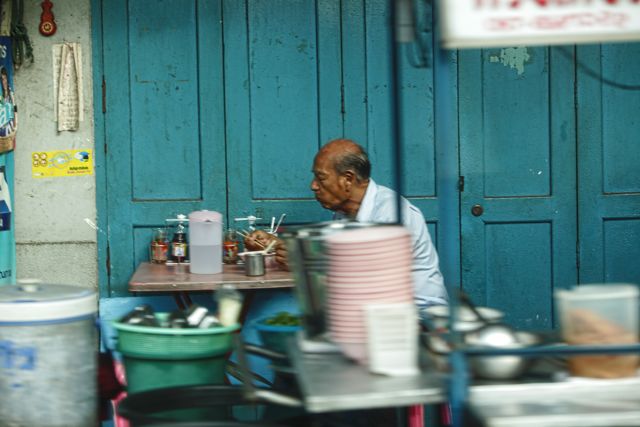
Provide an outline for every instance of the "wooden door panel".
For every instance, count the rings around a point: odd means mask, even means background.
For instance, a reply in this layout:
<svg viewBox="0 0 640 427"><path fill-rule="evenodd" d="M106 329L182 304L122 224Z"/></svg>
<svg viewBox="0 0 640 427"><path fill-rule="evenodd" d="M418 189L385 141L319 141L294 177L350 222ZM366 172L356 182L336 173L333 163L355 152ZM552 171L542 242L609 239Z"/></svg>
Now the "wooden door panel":
<svg viewBox="0 0 640 427"><path fill-rule="evenodd" d="M637 217L640 213L640 208L635 211L635 218L627 219L619 219L605 220L603 224L604 243L602 249L604 261L604 282L623 282L640 284L640 263L636 261L640 258L640 218Z"/></svg>
<svg viewBox="0 0 640 427"><path fill-rule="evenodd" d="M507 322L521 328L547 328L553 325L553 289L572 285L576 279L576 260L575 151L573 115L572 72L570 63L565 62L551 48L537 48L473 50L460 53L460 117L460 157L461 173L465 178L465 187L461 195L461 229L462 285L476 302L504 310ZM479 217L471 213L476 204L484 210Z"/></svg>
<svg viewBox="0 0 640 427"><path fill-rule="evenodd" d="M492 198L521 196L547 196L551 194L551 180L549 158L550 149L549 145L550 115L548 114L551 95L549 75L544 70L549 66L544 49L528 49L524 56L529 57L526 68L513 68L494 62L496 57L504 55L496 51L490 50L484 52L481 73L482 77L481 126L483 148L482 159L484 195ZM531 78L538 75L542 78Z"/></svg>
<svg viewBox="0 0 640 427"><path fill-rule="evenodd" d="M637 113L640 108L640 91L605 84L580 67L578 73L578 93L579 159L581 167L579 171L580 283L619 282L640 283L640 268L637 261L640 256L640 246L638 238L640 231L640 162L640 120ZM577 49L578 60L599 73L609 81L629 86L638 85L640 72L640 46L632 42L597 46L582 46Z"/></svg>
<svg viewBox="0 0 640 427"><path fill-rule="evenodd" d="M129 56L131 120L132 160L132 174L133 196L135 200L197 199L202 197L200 185L193 185L201 181L200 171L201 158L198 119L198 50L197 26L184 24L196 21L195 2L165 2L162 6L150 1L134 1L129 4L131 17L129 25L130 39L129 49L136 53ZM170 11L171 19L164 13L150 13L150 10L166 6ZM159 186L158 174L164 177Z"/></svg>
<svg viewBox="0 0 640 427"><path fill-rule="evenodd" d="M334 2L301 0L297 1L225 1L225 44L227 131L229 174L229 216L253 214L264 217L266 224L271 217L287 212L287 222L306 222L325 219L329 216L316 202L310 189L311 169L315 153L323 142L320 138L331 135L340 136L342 131L340 92L341 82L339 48L339 34L329 34L339 23L339 10L332 6Z"/></svg>
<svg viewBox="0 0 640 427"><path fill-rule="evenodd" d="M150 240L151 228L165 225L166 218L204 208L226 212L223 90L222 71L221 5L213 0L186 3L179 1L134 1L116 0L103 5L104 77L106 88L105 137L106 151L107 219L110 271L108 295L125 295L128 281L138 263L149 258L145 247Z"/></svg>
<svg viewBox="0 0 640 427"><path fill-rule="evenodd" d="M579 82L591 85L595 84L601 89L601 98L595 102L602 105L602 116L598 121L602 123L602 168L603 172L602 189L605 194L632 194L636 196L640 195L640 146L640 118L638 114L640 110L640 91L623 89L597 83L593 81L588 82L583 77ZM599 64L596 62L603 76L612 81L640 87L640 46L636 43L602 45ZM636 214L640 214L640 205L636 205Z"/></svg>
<svg viewBox="0 0 640 427"><path fill-rule="evenodd" d="M527 307L526 310L507 310L505 320L509 324L514 324L526 329L533 329L551 326L551 315L549 303L553 296L551 287L543 284L553 283L552 222L531 223L510 221L509 223L495 223L485 225L486 245L485 250L486 256L493 264L487 271L487 283L499 283L503 285L490 287L485 291L487 304L497 307ZM522 314L532 316L527 318Z"/></svg>

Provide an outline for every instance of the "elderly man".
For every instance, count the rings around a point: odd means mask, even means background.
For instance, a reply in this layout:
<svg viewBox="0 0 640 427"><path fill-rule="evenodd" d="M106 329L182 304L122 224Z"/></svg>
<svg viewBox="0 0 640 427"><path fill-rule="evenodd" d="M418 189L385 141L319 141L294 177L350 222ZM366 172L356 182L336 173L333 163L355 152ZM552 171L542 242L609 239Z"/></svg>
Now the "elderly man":
<svg viewBox="0 0 640 427"><path fill-rule="evenodd" d="M314 177L311 183L311 189L319 203L325 208L335 212L334 218L350 218L360 222L391 223L396 222L396 194L393 190L377 184L370 177L371 164L364 149L353 141L346 139L336 139L323 146L316 155L313 166ZM412 238L413 263L412 268L414 283L416 304L421 307L440 304L447 304L448 298L442 275L439 269L438 255L433 245L423 216L419 209L402 197L403 215L403 225L411 232ZM277 248L277 261L286 264L286 248L281 243Z"/></svg>

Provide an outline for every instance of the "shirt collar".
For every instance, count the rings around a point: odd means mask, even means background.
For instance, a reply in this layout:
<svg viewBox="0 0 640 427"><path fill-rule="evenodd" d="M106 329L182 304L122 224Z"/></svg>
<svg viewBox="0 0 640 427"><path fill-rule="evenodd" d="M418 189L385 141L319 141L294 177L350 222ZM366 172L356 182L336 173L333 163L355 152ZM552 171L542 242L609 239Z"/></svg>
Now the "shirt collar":
<svg viewBox="0 0 640 427"><path fill-rule="evenodd" d="M378 191L378 187L374 180L370 178L366 191L356 216L356 220L359 222L368 222L372 216L374 210L375 204L375 199Z"/></svg>

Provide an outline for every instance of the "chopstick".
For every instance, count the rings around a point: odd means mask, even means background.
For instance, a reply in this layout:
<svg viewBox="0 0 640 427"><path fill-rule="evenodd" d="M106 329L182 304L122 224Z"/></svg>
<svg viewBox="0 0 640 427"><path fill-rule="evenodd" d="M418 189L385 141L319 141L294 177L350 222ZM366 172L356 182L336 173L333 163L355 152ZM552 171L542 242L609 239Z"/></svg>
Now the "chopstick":
<svg viewBox="0 0 640 427"><path fill-rule="evenodd" d="M269 251L273 246L276 242L277 241L273 241L269 243L269 245L265 249L258 251L245 251L238 254L240 256L246 255L249 254L258 254L269 255Z"/></svg>
<svg viewBox="0 0 640 427"><path fill-rule="evenodd" d="M283 213L280 217L276 226L273 230L274 233L277 232L278 229L282 222L286 216L286 213Z"/></svg>
<svg viewBox="0 0 640 427"><path fill-rule="evenodd" d="M265 251L263 250L259 250L261 251L246 251L238 253L238 256L243 256L249 254L262 254L266 255Z"/></svg>
<svg viewBox="0 0 640 427"><path fill-rule="evenodd" d="M261 253L265 255L268 255L270 250L274 247L277 242L276 240L272 240L267 246L266 248L262 245L261 245L264 249L260 251L245 251L238 254L240 257L240 255L244 255L252 253ZM256 242L256 243L260 244L257 242Z"/></svg>
<svg viewBox="0 0 640 427"><path fill-rule="evenodd" d="M239 230L237 231L242 237L247 238L249 237L249 233L244 232L244 230ZM254 243L260 247L264 248L263 249L264 251L265 247L262 243L261 243L254 239Z"/></svg>
<svg viewBox="0 0 640 427"><path fill-rule="evenodd" d="M264 253L266 254L274 247L277 242L276 240L271 240L268 244L266 248L264 248Z"/></svg>

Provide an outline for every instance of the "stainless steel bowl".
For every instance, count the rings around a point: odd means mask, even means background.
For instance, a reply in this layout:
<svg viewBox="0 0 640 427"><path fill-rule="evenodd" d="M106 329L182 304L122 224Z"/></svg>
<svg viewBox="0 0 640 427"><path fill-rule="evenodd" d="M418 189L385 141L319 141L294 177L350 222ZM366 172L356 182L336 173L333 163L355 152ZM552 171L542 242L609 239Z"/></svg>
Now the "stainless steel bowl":
<svg viewBox="0 0 640 427"><path fill-rule="evenodd" d="M441 305L432 306L422 310L420 314L422 322L428 329L436 331L443 329L448 329L449 323L449 306ZM459 306L457 311L455 324L453 329L460 332L468 332L476 330L483 326L484 322L476 316L470 308L466 306ZM501 321L504 316L504 312L488 307L476 307L485 321L492 323Z"/></svg>
<svg viewBox="0 0 640 427"><path fill-rule="evenodd" d="M487 348L510 349L524 348L538 344L539 340L536 335L528 332L514 331L505 325L497 324L495 325L488 325L472 333L468 334L465 338L465 342L469 347L478 348ZM507 380L516 378L522 375L530 365L532 358L516 355L507 355L503 356L469 356L469 364L473 373L477 376L481 378L493 380Z"/></svg>

